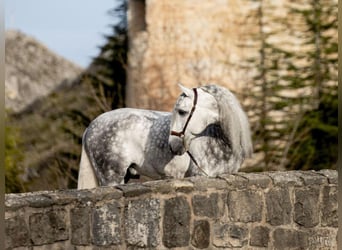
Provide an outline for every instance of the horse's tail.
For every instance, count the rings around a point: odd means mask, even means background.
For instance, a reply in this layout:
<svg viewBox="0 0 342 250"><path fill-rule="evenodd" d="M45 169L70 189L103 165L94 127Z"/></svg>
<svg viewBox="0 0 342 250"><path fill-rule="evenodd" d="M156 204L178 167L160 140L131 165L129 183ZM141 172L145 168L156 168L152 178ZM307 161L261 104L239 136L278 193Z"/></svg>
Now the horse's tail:
<svg viewBox="0 0 342 250"><path fill-rule="evenodd" d="M78 184L77 188L80 189L87 189L94 188L98 186L98 182L92 165L86 150L85 149L85 141L84 139L86 135L87 130L86 130L83 135L82 142L82 150L80 163L79 170L78 180Z"/></svg>

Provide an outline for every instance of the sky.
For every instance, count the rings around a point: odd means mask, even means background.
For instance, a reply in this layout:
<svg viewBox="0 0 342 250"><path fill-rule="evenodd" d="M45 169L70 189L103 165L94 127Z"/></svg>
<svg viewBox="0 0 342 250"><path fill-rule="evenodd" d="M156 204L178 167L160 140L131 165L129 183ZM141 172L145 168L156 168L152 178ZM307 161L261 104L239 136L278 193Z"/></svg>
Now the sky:
<svg viewBox="0 0 342 250"><path fill-rule="evenodd" d="M83 67L87 67L91 61L92 58L99 54L98 46L104 45L105 41L103 36L111 34L111 30L110 25L115 23L115 18L107 13L116 6L116 0L20 0L6 0L4 4L5 8L5 28L19 30L35 38L56 53Z"/></svg>

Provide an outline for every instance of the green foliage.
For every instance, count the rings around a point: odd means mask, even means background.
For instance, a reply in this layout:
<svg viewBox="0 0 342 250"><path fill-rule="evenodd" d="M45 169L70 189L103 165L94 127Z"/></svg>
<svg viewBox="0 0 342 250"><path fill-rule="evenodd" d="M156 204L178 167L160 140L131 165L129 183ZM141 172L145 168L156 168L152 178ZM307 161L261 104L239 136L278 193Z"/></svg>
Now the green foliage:
<svg viewBox="0 0 342 250"><path fill-rule="evenodd" d="M6 112L5 117L5 174L5 193L15 193L24 191L22 182L18 176L23 173L19 166L23 159L23 154L19 148L20 138L20 133L18 128L12 127L8 125L8 117Z"/></svg>
<svg viewBox="0 0 342 250"><path fill-rule="evenodd" d="M286 167L289 169L301 169L306 170L311 169L318 170L326 168L331 168L336 169L338 154L338 99L336 95L328 95L323 97L318 108L306 113L305 114L300 124L297 135L298 136L290 149L289 156L291 160Z"/></svg>
<svg viewBox="0 0 342 250"><path fill-rule="evenodd" d="M317 170L325 168L336 168L337 163L338 131L338 116L337 73L337 57L338 53L337 48L337 5L334 1L318 0L309 2L305 9L292 8L292 11L302 16L307 29L305 36L305 45L309 45L313 48L302 56L310 64L306 67L298 68L304 77L298 79L306 83L312 90L313 95L310 100L314 105L304 113L298 127L294 134L294 140L289 150L288 159L286 169L313 169Z"/></svg>
<svg viewBox="0 0 342 250"><path fill-rule="evenodd" d="M112 34L105 37L107 41L100 49L101 51L99 55L92 61L92 67L96 69L96 75L93 79L93 84L98 85L98 89L101 89L103 94L109 101L111 109L113 109L125 106L125 92L126 78L127 58L128 44L127 21L126 13L127 11L127 5L126 1L122 0L115 9L114 9L109 13L120 20L116 24L112 26Z"/></svg>

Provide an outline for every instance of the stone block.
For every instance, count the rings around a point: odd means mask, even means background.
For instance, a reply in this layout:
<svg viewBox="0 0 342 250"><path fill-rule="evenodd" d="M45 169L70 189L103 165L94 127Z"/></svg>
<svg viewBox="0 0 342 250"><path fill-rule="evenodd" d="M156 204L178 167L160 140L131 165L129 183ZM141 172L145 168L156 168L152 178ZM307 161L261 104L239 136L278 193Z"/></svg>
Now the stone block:
<svg viewBox="0 0 342 250"><path fill-rule="evenodd" d="M268 223L274 226L279 225L283 225L291 223L292 217L291 213L292 209L292 206L289 193L289 190L285 188L274 188L276 189L272 189L267 193L265 194L266 202L267 213L266 214L266 219Z"/></svg>
<svg viewBox="0 0 342 250"><path fill-rule="evenodd" d="M263 205L263 196L258 191L254 190L241 190L239 191L232 191L228 194L227 201L229 217L230 217L232 221L241 222L254 222L261 221L262 217Z"/></svg>
<svg viewBox="0 0 342 250"><path fill-rule="evenodd" d="M195 195L192 199L192 204L195 216L203 216L211 218L217 218L220 214L220 207L222 211L223 210L220 205L219 196L217 193L213 193L208 196L200 195Z"/></svg>
<svg viewBox="0 0 342 250"><path fill-rule="evenodd" d="M32 214L29 218L29 224L31 235L31 239L34 245L40 245L53 243L57 241L67 240L69 237L69 230L67 226L67 212L63 209L55 210L44 212Z"/></svg>
<svg viewBox="0 0 342 250"><path fill-rule="evenodd" d="M225 180L218 178L209 178L205 176L197 176L195 177L190 177L186 179L189 179L194 185L194 189L198 191L206 191L211 189L216 190L222 190L227 188L227 183Z"/></svg>
<svg viewBox="0 0 342 250"><path fill-rule="evenodd" d="M270 240L270 229L266 227L262 226L256 226L251 230L250 239L250 244L251 246L264 247L268 247L268 244Z"/></svg>
<svg viewBox="0 0 342 250"><path fill-rule="evenodd" d="M97 188L93 191L95 198L96 196L96 201L111 200L118 199L122 197L123 195L122 191L119 189L115 187L111 186L108 186L104 187Z"/></svg>
<svg viewBox="0 0 342 250"><path fill-rule="evenodd" d="M210 241L210 225L208 221L203 220L199 220L194 222L194 227L192 235L191 244L195 247L201 249L208 248Z"/></svg>
<svg viewBox="0 0 342 250"><path fill-rule="evenodd" d="M5 210L8 211L14 211L23 207L28 206L28 202L24 199L22 199L22 194L6 194L5 197Z"/></svg>
<svg viewBox="0 0 342 250"><path fill-rule="evenodd" d="M156 193L168 194L177 192L182 193L189 193L193 191L194 189L194 183L189 180L189 178L185 178L187 179L169 179L156 181L152 181L143 183L143 185L150 188Z"/></svg>
<svg viewBox="0 0 342 250"><path fill-rule="evenodd" d="M117 202L113 201L113 202L104 204L96 207L93 211L92 216L92 220L93 222L92 227L93 243L98 246L107 246L111 245L120 244L122 239L121 238L121 205Z"/></svg>
<svg viewBox="0 0 342 250"><path fill-rule="evenodd" d="M247 179L236 174L222 174L224 175L220 175L219 178L225 181L227 186L228 187L240 189L243 189L247 187L248 181Z"/></svg>
<svg viewBox="0 0 342 250"><path fill-rule="evenodd" d="M168 194L173 192L174 191L173 188L170 183L170 180L157 180L153 181L149 181L142 184L143 185L153 190L154 193Z"/></svg>
<svg viewBox="0 0 342 250"><path fill-rule="evenodd" d="M152 190L148 187L145 186L141 184L135 183L131 183L133 184L119 185L115 187L122 191L124 197L135 197L152 192Z"/></svg>
<svg viewBox="0 0 342 250"><path fill-rule="evenodd" d="M336 230L322 229L315 229L317 228L308 231L308 249L314 249L327 250L338 249L337 246L337 228Z"/></svg>
<svg viewBox="0 0 342 250"><path fill-rule="evenodd" d="M71 237L71 243L75 245L86 245L90 243L91 241L90 234L91 212L91 208L89 207L79 207L71 209L70 213L71 231L72 232Z"/></svg>
<svg viewBox="0 0 342 250"><path fill-rule="evenodd" d="M294 175L299 177L303 181L304 185L308 186L315 185L320 185L328 183L327 178L324 176L320 174L319 174L315 171L297 171L295 172L290 172Z"/></svg>
<svg viewBox="0 0 342 250"><path fill-rule="evenodd" d="M303 182L301 178L295 174L294 175L295 171L280 171L276 172L270 172L266 174L272 179L275 186L285 187L286 188L289 186L302 186L303 184Z"/></svg>
<svg viewBox="0 0 342 250"><path fill-rule="evenodd" d="M185 197L180 196L169 199L165 201L164 211L163 226L163 242L164 246L171 248L172 247L181 247L188 246L190 238L190 219L191 213L189 204Z"/></svg>
<svg viewBox="0 0 342 250"><path fill-rule="evenodd" d="M248 241L248 230L246 226L242 225L229 224L225 224L221 222L217 223L215 223L213 227L214 227L213 232L214 230L213 239L213 245L217 247L232 248L240 248L246 246Z"/></svg>
<svg viewBox="0 0 342 250"><path fill-rule="evenodd" d="M29 231L26 223L23 217L17 216L16 217L10 218L5 220L5 245L6 249L12 249L16 247L23 246L27 246L30 242L29 235Z"/></svg>
<svg viewBox="0 0 342 250"><path fill-rule="evenodd" d="M308 233L300 231L294 229L290 229L276 228L274 232L273 233L273 239L274 249L284 250L285 249L308 249Z"/></svg>
<svg viewBox="0 0 342 250"><path fill-rule="evenodd" d="M52 205L53 204L53 200L49 197L49 194L53 192L49 191L40 191L38 192L23 193L13 194L6 194L5 197L5 206L6 210L16 210L21 208L30 206L31 207L47 207Z"/></svg>
<svg viewBox="0 0 342 250"><path fill-rule="evenodd" d="M156 247L160 242L160 230L159 226L160 220L160 200L156 199L152 199L148 198L150 199L145 199L129 201L126 207L125 212L125 220L126 238L128 245L139 247Z"/></svg>
<svg viewBox="0 0 342 250"><path fill-rule="evenodd" d="M322 199L321 208L321 214L322 216L321 221L321 225L323 226L334 227L338 228L338 208L337 191L337 187L335 186L325 186L323 189L322 195L323 195Z"/></svg>
<svg viewBox="0 0 342 250"><path fill-rule="evenodd" d="M41 208L45 207L49 207L53 205L54 203L54 201L46 194L41 194L39 195L32 195L28 196L25 198L29 204L30 207Z"/></svg>
<svg viewBox="0 0 342 250"><path fill-rule="evenodd" d="M59 191L55 190L57 191L53 191L47 194L46 194L52 202L51 205L56 205L63 206L71 203L76 200L80 193L76 192L79 190L65 190ZM38 205L37 207L39 207Z"/></svg>
<svg viewBox="0 0 342 250"><path fill-rule="evenodd" d="M71 189L73 190L69 190L57 191L49 194L49 196L53 199L55 204L59 204L60 205L74 202L75 201L82 203L93 202L96 198L94 194L94 189L87 189L81 190Z"/></svg>
<svg viewBox="0 0 342 250"><path fill-rule="evenodd" d="M317 188L308 188L306 189L299 189L295 190L295 194L294 215L294 221L299 225L304 227L309 228L316 226L319 222L319 189Z"/></svg>
<svg viewBox="0 0 342 250"><path fill-rule="evenodd" d="M239 172L237 175L242 177L246 179L248 181L248 185L251 186L253 186L261 188L265 188L269 186L271 182L271 181L270 177L263 173L247 173Z"/></svg>
<svg viewBox="0 0 342 250"><path fill-rule="evenodd" d="M337 186L338 182L338 172L336 170L326 169L322 169L324 170L320 170L318 173L323 175L324 176L328 178L328 182L331 184L336 184Z"/></svg>

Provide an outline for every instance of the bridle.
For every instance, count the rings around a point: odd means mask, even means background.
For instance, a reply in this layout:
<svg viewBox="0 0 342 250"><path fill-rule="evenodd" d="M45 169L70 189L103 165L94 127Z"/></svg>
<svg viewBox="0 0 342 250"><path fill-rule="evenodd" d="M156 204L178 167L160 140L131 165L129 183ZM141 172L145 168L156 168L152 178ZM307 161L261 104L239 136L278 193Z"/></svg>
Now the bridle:
<svg viewBox="0 0 342 250"><path fill-rule="evenodd" d="M171 130L170 134L174 136L180 137L183 141L184 139L185 132L190 121L196 108L198 96L197 89L195 88L193 88L194 96L193 105L189 115L185 124L182 130L183 131L178 132L173 130ZM191 153L187 150L186 152L197 167L207 176L209 176L199 165ZM183 142L184 144L184 141Z"/></svg>
<svg viewBox="0 0 342 250"><path fill-rule="evenodd" d="M193 88L194 96L193 105L187 120L182 130L183 131L177 132L172 130L171 133L171 135L177 136L181 138L183 138L185 134L185 132L190 121L196 108L197 102L198 97L197 90L196 88Z"/></svg>

